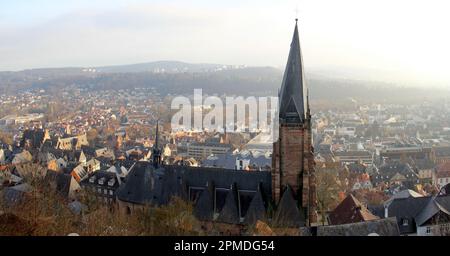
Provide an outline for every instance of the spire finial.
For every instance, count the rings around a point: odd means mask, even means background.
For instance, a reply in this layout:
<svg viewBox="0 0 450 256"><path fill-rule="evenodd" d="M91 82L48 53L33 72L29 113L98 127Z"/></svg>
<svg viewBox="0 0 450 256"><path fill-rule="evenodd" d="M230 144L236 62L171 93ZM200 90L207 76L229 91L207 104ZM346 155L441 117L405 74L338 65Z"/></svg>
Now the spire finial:
<svg viewBox="0 0 450 256"><path fill-rule="evenodd" d="M295 17L296 26L297 25L298 19L298 14L299 10L298 9L298 5L295 10L295 15L296 19Z"/></svg>

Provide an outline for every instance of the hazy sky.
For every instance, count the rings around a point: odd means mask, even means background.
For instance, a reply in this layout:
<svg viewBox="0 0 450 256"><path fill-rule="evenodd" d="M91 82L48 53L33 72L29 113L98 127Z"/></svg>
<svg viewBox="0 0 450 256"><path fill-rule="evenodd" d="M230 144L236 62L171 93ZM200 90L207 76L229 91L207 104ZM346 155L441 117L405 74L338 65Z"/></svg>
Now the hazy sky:
<svg viewBox="0 0 450 256"><path fill-rule="evenodd" d="M240 0L215 1L197 0L192 1L126 0L22 0L6 1L0 0L0 70L16 70L41 67L113 65L161 60L178 60L182 61L284 67L294 26L295 10L298 6L300 37L306 69L332 68L345 73L364 70L382 71L380 76L397 80L418 81L433 84L438 83L450 85L450 31L450 2L443 0L416 1L412 0L304 0L298 1Z"/></svg>

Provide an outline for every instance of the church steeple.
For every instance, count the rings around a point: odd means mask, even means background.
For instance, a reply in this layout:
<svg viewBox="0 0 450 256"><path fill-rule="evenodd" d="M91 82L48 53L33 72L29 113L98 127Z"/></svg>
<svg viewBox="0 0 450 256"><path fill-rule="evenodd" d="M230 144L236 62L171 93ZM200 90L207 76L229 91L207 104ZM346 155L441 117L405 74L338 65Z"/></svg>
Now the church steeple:
<svg viewBox="0 0 450 256"><path fill-rule="evenodd" d="M152 153L152 161L155 168L158 168L161 163L161 151L159 147L159 120L157 120L156 129L155 142L153 146Z"/></svg>
<svg viewBox="0 0 450 256"><path fill-rule="evenodd" d="M308 226L316 222L317 218L316 210L317 206L315 173L314 166L314 156L312 144L312 136L309 103L309 96L305 81L302 57L300 47L298 28L296 19L294 34L292 40L288 59L279 96L279 136L277 141L273 144L272 165L272 197L275 202L281 204L283 198L286 198L286 191L292 192L292 199L297 202L299 211L305 218L304 224Z"/></svg>
<svg viewBox="0 0 450 256"><path fill-rule="evenodd" d="M300 45L297 21L299 20L296 18L296 22L288 59L282 83L281 89L279 93L279 113L280 123L303 123L308 118L307 113L308 108L307 91L304 75L303 63Z"/></svg>

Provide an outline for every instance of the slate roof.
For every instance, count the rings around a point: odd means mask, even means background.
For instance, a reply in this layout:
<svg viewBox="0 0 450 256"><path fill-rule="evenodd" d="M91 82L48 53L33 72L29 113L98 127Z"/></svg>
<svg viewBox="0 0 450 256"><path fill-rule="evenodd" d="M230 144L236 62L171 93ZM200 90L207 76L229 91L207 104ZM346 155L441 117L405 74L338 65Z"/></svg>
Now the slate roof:
<svg viewBox="0 0 450 256"><path fill-rule="evenodd" d="M188 186L203 186L209 181L214 181L214 186L221 188L230 188L231 184L235 183L240 190L256 190L261 182L262 184L262 189L264 194L270 195L272 190L271 185L271 173L266 171L251 171L253 172L215 168L192 167L182 166L165 166L166 170L174 169L184 173L183 180L185 180Z"/></svg>
<svg viewBox="0 0 450 256"><path fill-rule="evenodd" d="M281 227L300 227L305 225L306 221L303 210L297 207L297 201L294 199L293 192L290 186L286 186L285 190L283 194L276 210L273 218L273 222L274 226Z"/></svg>
<svg viewBox="0 0 450 256"><path fill-rule="evenodd" d="M399 174L403 176L406 180L412 183L413 183L419 179L418 175L414 171L409 164L406 164L398 162L395 162L391 163L387 163L383 165L378 168L378 172L371 175L371 179L373 183L385 182L389 182L395 175Z"/></svg>
<svg viewBox="0 0 450 256"><path fill-rule="evenodd" d="M405 189L397 193L392 196L387 200L384 203L384 205L389 205L393 200L398 199L413 197L422 197L424 196L414 191L409 189Z"/></svg>
<svg viewBox="0 0 450 256"><path fill-rule="evenodd" d="M158 178L155 174L152 165L146 162L137 162L133 169L129 173L125 179L125 181L122 186L119 187L117 194L119 200L133 203L138 204L147 204L151 203L153 199L154 189L154 180Z"/></svg>
<svg viewBox="0 0 450 256"><path fill-rule="evenodd" d="M353 173L355 173L362 174L366 172L366 166L362 164L358 163L351 163L346 165L349 171Z"/></svg>
<svg viewBox="0 0 450 256"><path fill-rule="evenodd" d="M301 51L297 22L296 22L287 63L282 82L281 89L279 93L279 118L282 120L289 120L287 119L303 122L307 117L308 103L306 81L304 75L303 63Z"/></svg>
<svg viewBox="0 0 450 256"><path fill-rule="evenodd" d="M395 199L391 202L388 207L388 217L396 217L399 227L400 232L403 234L413 233L416 232L416 225L415 218L425 207L431 199L431 197L410 197L406 198ZM408 225L403 225L404 220L408 220Z"/></svg>
<svg viewBox="0 0 450 256"><path fill-rule="evenodd" d="M119 186L118 178L116 174L116 173L105 171L107 170L100 170L95 172L94 172L89 175L88 178L84 179L80 182L82 186L83 185L86 185L93 184L106 187L113 189L117 189ZM107 183L111 180L114 180L114 184L111 186ZM98 182L103 178L104 180L104 184L102 185ZM94 182L91 182L91 177L95 177Z"/></svg>
<svg viewBox="0 0 450 256"><path fill-rule="evenodd" d="M434 216L440 212L442 212L445 214L450 216L450 196L436 196L429 200L427 205L425 207L415 218L416 223L418 226L422 226Z"/></svg>
<svg viewBox="0 0 450 256"><path fill-rule="evenodd" d="M253 172L212 168L205 168L182 166L163 166L156 170L150 162L137 162L117 191L118 200L139 204L149 203L154 204L167 204L172 196L177 196L194 201L194 214L201 220L212 220L216 215L217 221L238 224L246 220L248 215L250 222L254 222L257 217L266 215L261 212L266 210L265 203L271 196L271 172Z"/></svg>
<svg viewBox="0 0 450 256"><path fill-rule="evenodd" d="M217 220L220 222L225 223L229 223L233 224L236 223L240 223L240 212L238 204L238 198L236 184L232 184L232 185L226 196L225 203L221 211Z"/></svg>
<svg viewBox="0 0 450 256"><path fill-rule="evenodd" d="M261 192L261 188L258 187L258 189L255 195L252 199L248 209L245 215L245 224L250 225L254 225L258 220L262 221L266 221L267 218L266 213L266 208L263 195Z"/></svg>
<svg viewBox="0 0 450 256"><path fill-rule="evenodd" d="M204 221L208 221L213 220L214 210L214 200L212 195L212 191L213 187L211 184L207 184L207 185L200 193L200 195L198 199L195 203L194 211L194 215L200 220Z"/></svg>
<svg viewBox="0 0 450 256"><path fill-rule="evenodd" d="M319 226L317 228L317 236L368 236L372 235L387 236L399 236L400 234L396 219L394 218L387 218L385 219L378 219L369 221L353 223L339 225Z"/></svg>

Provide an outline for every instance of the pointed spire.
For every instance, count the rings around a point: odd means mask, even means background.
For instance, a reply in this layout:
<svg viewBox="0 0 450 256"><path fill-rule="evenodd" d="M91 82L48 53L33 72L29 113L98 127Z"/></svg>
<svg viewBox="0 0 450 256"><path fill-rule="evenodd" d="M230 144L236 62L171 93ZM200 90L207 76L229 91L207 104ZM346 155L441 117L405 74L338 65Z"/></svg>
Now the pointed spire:
<svg viewBox="0 0 450 256"><path fill-rule="evenodd" d="M279 117L281 122L302 123L307 117L306 113L308 108L307 95L307 90L304 75L304 70L299 38L298 27L297 23L299 19L296 19L296 22L288 59L279 96Z"/></svg>
<svg viewBox="0 0 450 256"><path fill-rule="evenodd" d="M158 168L161 163L161 151L159 148L159 120L157 120L156 129L155 142L153 146L152 152L152 156L153 164L155 168Z"/></svg>
<svg viewBox="0 0 450 256"><path fill-rule="evenodd" d="M156 125L156 129L155 142L155 146L157 150L159 147L158 143L159 139L159 120L158 118Z"/></svg>

